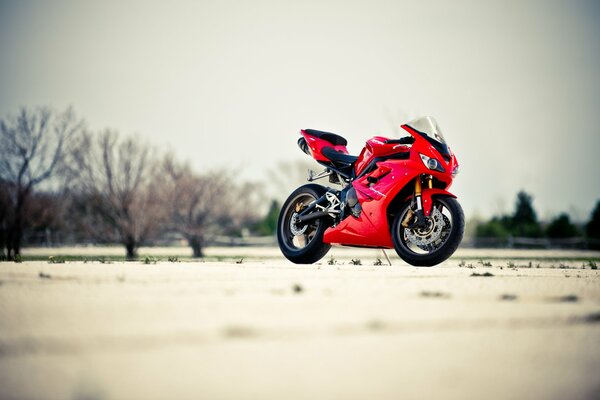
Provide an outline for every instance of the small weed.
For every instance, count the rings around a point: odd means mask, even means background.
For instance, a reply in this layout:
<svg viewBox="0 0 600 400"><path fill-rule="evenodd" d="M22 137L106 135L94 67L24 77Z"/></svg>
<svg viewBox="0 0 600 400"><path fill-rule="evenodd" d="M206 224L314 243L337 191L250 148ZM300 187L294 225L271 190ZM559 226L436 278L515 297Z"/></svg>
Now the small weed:
<svg viewBox="0 0 600 400"><path fill-rule="evenodd" d="M49 263L54 264L65 263L65 259L61 257L59 257L49 256L48 261Z"/></svg>
<svg viewBox="0 0 600 400"><path fill-rule="evenodd" d="M350 264L355 265L362 265L362 263L360 259L351 259Z"/></svg>
<svg viewBox="0 0 600 400"><path fill-rule="evenodd" d="M507 264L507 267L510 268L516 268L516 265L511 261L510 260Z"/></svg>
<svg viewBox="0 0 600 400"><path fill-rule="evenodd" d="M41 272L40 271L38 275L40 277L38 278L45 279L51 279L51 275Z"/></svg>
<svg viewBox="0 0 600 400"><path fill-rule="evenodd" d="M513 301L517 299L517 295L513 294L503 294L500 296L500 300L507 301Z"/></svg>
<svg viewBox="0 0 600 400"><path fill-rule="evenodd" d="M484 261L480 259L478 262L480 264L485 267L492 267L492 266L491 262L487 261Z"/></svg>
<svg viewBox="0 0 600 400"><path fill-rule="evenodd" d="M584 322L589 323L600 323L600 312L596 312L596 313L589 314L583 318Z"/></svg>
<svg viewBox="0 0 600 400"><path fill-rule="evenodd" d="M473 269L476 267L472 264L470 263L465 266L468 268Z"/></svg>
<svg viewBox="0 0 600 400"><path fill-rule="evenodd" d="M450 296L449 294L437 291L422 291L420 294L421 297L434 298L449 298Z"/></svg>
<svg viewBox="0 0 600 400"><path fill-rule="evenodd" d="M597 263L593 261L589 260L587 264L592 270L597 270L598 268Z"/></svg>
<svg viewBox="0 0 600 400"><path fill-rule="evenodd" d="M579 300L578 296L576 295L571 294L569 295L561 296L554 299L555 301L560 302L578 302Z"/></svg>
<svg viewBox="0 0 600 400"><path fill-rule="evenodd" d="M329 260L327 262L328 265L336 265L337 261L332 255Z"/></svg>
<svg viewBox="0 0 600 400"><path fill-rule="evenodd" d="M176 263L181 261L177 258L179 257L174 256L170 256L169 258L168 256L168 261L172 263Z"/></svg>
<svg viewBox="0 0 600 400"><path fill-rule="evenodd" d="M22 256L20 254L16 254L18 255L15 255L14 260L15 263L22 263Z"/></svg>
<svg viewBox="0 0 600 400"><path fill-rule="evenodd" d="M292 291L295 293L299 293L303 292L304 289L303 288L301 285L296 283L297 284L292 285Z"/></svg>
<svg viewBox="0 0 600 400"><path fill-rule="evenodd" d="M112 262L108 259L107 259L104 257L99 257L98 256L97 261L103 264L111 264Z"/></svg>
<svg viewBox="0 0 600 400"><path fill-rule="evenodd" d="M457 265L460 267L465 267L465 263L466 264L464 260L461 260L459 264Z"/></svg>
<svg viewBox="0 0 600 400"><path fill-rule="evenodd" d="M379 266L383 265L383 261L379 258L378 258L375 260L373 265L378 266Z"/></svg>
<svg viewBox="0 0 600 400"><path fill-rule="evenodd" d="M148 265L151 264L155 264L157 263L157 259L155 257L151 256L146 256L144 259L144 264Z"/></svg>
<svg viewBox="0 0 600 400"><path fill-rule="evenodd" d="M237 263L235 264L242 264L244 260L245 259L241 258L235 262Z"/></svg>
<svg viewBox="0 0 600 400"><path fill-rule="evenodd" d="M476 277L491 277L495 276L493 274L489 272L481 273L482 274L474 272L469 276Z"/></svg>
<svg viewBox="0 0 600 400"><path fill-rule="evenodd" d="M559 269L568 269L570 268L569 265L562 263L559 264Z"/></svg>

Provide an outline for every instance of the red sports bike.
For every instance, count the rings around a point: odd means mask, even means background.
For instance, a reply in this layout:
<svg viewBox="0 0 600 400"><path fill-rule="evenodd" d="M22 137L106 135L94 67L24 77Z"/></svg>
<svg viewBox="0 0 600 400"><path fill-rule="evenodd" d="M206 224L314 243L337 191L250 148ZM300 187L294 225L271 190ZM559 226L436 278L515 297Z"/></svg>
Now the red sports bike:
<svg viewBox="0 0 600 400"><path fill-rule="evenodd" d="M310 129L301 130L302 137L298 140L299 147L326 168L320 174L309 171L309 182L327 177L330 183L343 186L341 190L312 183L300 187L293 192L284 203L278 220L277 233L279 246L285 257L296 264L315 263L324 256L333 244L358 247L393 248L404 261L415 266L431 266L441 263L452 255L462 240L464 229L464 214L454 195L447 191L458 171L458 162L448 146L435 120L430 117L423 117L401 126L410 135L396 140L378 136L371 138L358 156L349 155L346 147L347 141L339 135Z"/></svg>

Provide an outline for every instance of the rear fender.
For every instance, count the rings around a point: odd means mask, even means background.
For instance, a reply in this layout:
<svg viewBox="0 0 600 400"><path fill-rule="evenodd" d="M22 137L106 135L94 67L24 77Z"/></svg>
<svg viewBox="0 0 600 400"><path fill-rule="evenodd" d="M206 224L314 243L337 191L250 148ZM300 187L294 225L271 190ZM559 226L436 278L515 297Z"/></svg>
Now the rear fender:
<svg viewBox="0 0 600 400"><path fill-rule="evenodd" d="M431 211L433 202L432 199L435 196L443 196L455 198L458 197L451 193L446 190L440 189L435 189L423 188L421 196L422 196L422 205L423 211L425 216L429 216Z"/></svg>

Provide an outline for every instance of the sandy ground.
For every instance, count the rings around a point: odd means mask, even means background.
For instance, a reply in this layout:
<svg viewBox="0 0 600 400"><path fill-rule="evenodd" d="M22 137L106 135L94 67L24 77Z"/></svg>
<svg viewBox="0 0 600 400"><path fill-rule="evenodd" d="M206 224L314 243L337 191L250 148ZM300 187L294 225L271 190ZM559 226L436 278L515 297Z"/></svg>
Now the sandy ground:
<svg viewBox="0 0 600 400"><path fill-rule="evenodd" d="M327 263L298 267L274 255L241 262L120 263L76 262L56 265L45 262L0 263L0 399L187 399L514 399L600 399L600 273L579 261L529 263L521 259L511 267L506 261L492 260L493 267L457 258L434 268L413 268L393 258L393 266L372 266L374 251L353 253L334 252L335 266ZM349 265L349 258L361 256L363 265ZM554 253L526 253L546 258ZM488 273L494 276L471 276Z"/></svg>
<svg viewBox="0 0 600 400"><path fill-rule="evenodd" d="M491 249L459 248L451 258L457 259L464 258L490 258L551 259L594 258L600 260L600 251L568 250L544 250L520 249ZM75 247L62 247L50 248L46 247L30 248L25 248L22 253L27 256L74 255L87 257L102 256L125 256L124 246L77 246ZM210 247L204 250L207 257L242 257L249 260L262 260L272 258L279 260L283 259L280 250L276 247ZM370 259L383 258L382 250L364 248L332 247L325 260L332 256L337 259L348 260L352 258ZM192 257L191 247L175 247L142 247L138 251L139 256L169 256ZM406 265L398 257L393 250L386 250L393 263Z"/></svg>

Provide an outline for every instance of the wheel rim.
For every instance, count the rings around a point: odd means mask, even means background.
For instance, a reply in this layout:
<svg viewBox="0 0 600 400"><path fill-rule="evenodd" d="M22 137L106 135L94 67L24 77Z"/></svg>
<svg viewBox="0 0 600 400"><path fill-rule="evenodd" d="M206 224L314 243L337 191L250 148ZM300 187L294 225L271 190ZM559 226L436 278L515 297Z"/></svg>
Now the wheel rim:
<svg viewBox="0 0 600 400"><path fill-rule="evenodd" d="M285 211L281 227L281 235L284 244L289 250L298 251L307 247L314 239L317 233L320 223L319 219L313 220L303 225L296 223L295 219L298 215L298 210L300 211L305 208L317 198L307 193L302 193L295 197L289 204Z"/></svg>
<svg viewBox="0 0 600 400"><path fill-rule="evenodd" d="M399 228L398 236L400 244L404 249L416 255L430 255L440 250L448 240L455 222L452 214L447 204L442 201L435 201L428 219L428 224L427 228L413 229L404 228L401 224L398 224ZM399 221L403 221L410 207L405 207Z"/></svg>

